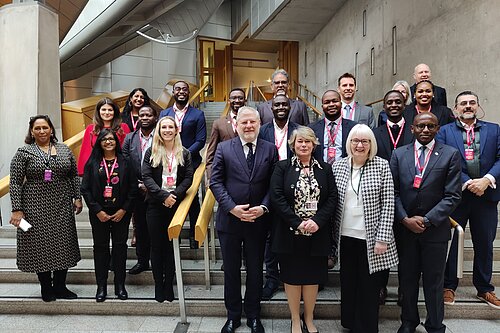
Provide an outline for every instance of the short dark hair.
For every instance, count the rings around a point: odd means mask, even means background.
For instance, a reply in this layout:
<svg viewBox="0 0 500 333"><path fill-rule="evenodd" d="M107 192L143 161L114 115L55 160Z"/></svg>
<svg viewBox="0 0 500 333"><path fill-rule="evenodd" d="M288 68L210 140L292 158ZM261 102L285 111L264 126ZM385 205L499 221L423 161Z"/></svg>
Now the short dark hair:
<svg viewBox="0 0 500 333"><path fill-rule="evenodd" d="M146 108L150 110L151 110L152 114L153 112L154 117L158 117L158 113L155 108L152 107L148 105L149 106L143 106L139 109L139 113L141 109Z"/></svg>
<svg viewBox="0 0 500 333"><path fill-rule="evenodd" d="M336 93L339 97L341 97L339 92L337 90L329 89L330 90L326 90L323 94L321 98L321 102L322 102L324 97L328 92L332 92Z"/></svg>
<svg viewBox="0 0 500 333"><path fill-rule="evenodd" d="M47 115L36 115L31 117L30 116L28 132L25 138L25 143L27 144L31 144L35 142L35 140L31 133L33 129L35 121L41 119L45 120L48 124L51 130L50 142L54 144L58 141L56 134L55 128L49 116Z"/></svg>
<svg viewBox="0 0 500 333"><path fill-rule="evenodd" d="M354 81L355 86L356 84L356 79L354 75L350 73L347 72L343 74L338 78L338 86L340 86L341 79L346 78L352 78Z"/></svg>
<svg viewBox="0 0 500 333"><path fill-rule="evenodd" d="M455 106L457 105L458 99L460 96L471 95L476 97L478 105L479 103L479 98L477 94L472 91L468 90L466 90L461 92L456 96L455 101Z"/></svg>
<svg viewBox="0 0 500 333"><path fill-rule="evenodd" d="M383 100L385 104L385 102L386 100L389 95L393 93L397 93L397 94L401 95L403 101L403 105L405 103L405 99L403 95L400 91L396 90L391 90L389 91L385 94Z"/></svg>
<svg viewBox="0 0 500 333"><path fill-rule="evenodd" d="M188 86L188 90L189 89L189 85L186 81L182 80L179 80L175 82L172 87L174 88L178 83L183 83Z"/></svg>
<svg viewBox="0 0 500 333"><path fill-rule="evenodd" d="M429 83L431 85L433 92L434 90L434 83L433 85L432 81L428 80L423 80L421 81L417 83L416 83L415 87L415 91L419 85L423 83Z"/></svg>
<svg viewBox="0 0 500 333"><path fill-rule="evenodd" d="M237 91L241 91L245 97L246 99L246 96L245 91L241 88L234 88L229 92L228 96L230 96L232 92Z"/></svg>

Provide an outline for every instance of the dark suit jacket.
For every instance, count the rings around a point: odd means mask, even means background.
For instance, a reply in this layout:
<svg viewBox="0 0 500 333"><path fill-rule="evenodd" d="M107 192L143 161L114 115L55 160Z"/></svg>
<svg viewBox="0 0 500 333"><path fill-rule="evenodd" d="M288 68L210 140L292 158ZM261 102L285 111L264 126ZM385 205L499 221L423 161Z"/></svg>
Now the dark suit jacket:
<svg viewBox="0 0 500 333"><path fill-rule="evenodd" d="M447 107L447 99L446 90L440 86L434 85L434 101L439 105L441 105ZM413 84L410 88L411 94L413 101L414 103L415 101L415 94L416 84Z"/></svg>
<svg viewBox="0 0 500 333"><path fill-rule="evenodd" d="M439 126L443 126L449 123L454 122L455 119L452 110L447 107L440 105L433 101L431 105L431 111L438 119ZM404 117L406 122L407 122L411 125L417 113L415 105L415 101L412 104L408 105L405 109L403 113L403 117Z"/></svg>
<svg viewBox="0 0 500 333"><path fill-rule="evenodd" d="M189 106L182 122L182 130L180 134L183 146L188 149L191 154L193 169L197 169L202 160L200 152L204 147L206 142L206 122L204 113L200 110L191 106ZM159 119L165 116L170 116L175 118L175 113L172 106L169 108L161 111Z"/></svg>
<svg viewBox="0 0 500 333"><path fill-rule="evenodd" d="M231 118L233 116L231 111L227 116L218 119L213 122L212 128L209 142L206 153L206 171L207 179L210 179L211 172L211 168L218 143L231 139L237 136L237 134L233 129Z"/></svg>
<svg viewBox="0 0 500 333"><path fill-rule="evenodd" d="M304 102L299 100L289 99L290 107L289 120L300 125L307 126L309 123L309 118L306 106ZM262 125L271 122L274 118L272 110L272 100L270 100L265 102L258 105L257 109L260 115Z"/></svg>
<svg viewBox="0 0 500 333"><path fill-rule="evenodd" d="M219 205L217 213L217 222L216 226L218 231L230 233L241 233L243 229L243 224L248 222L242 222L229 212L237 205L248 204L252 207L260 205L264 205L270 208L269 193L269 183L277 157L277 151L275 145L261 139L257 139L257 145L255 151L255 159L254 166L251 173L248 167L240 138L238 137L219 143L217 148L212 166L212 170L210 182L210 187ZM268 227L268 213L264 215L251 224L255 226L256 231L265 231Z"/></svg>
<svg viewBox="0 0 500 333"><path fill-rule="evenodd" d="M291 164L291 158L277 163L270 184L271 191L270 195L271 199L274 217L273 222L272 245L273 252L280 253L293 253L294 233L290 228L296 230L303 220L294 213L295 185L299 177L300 170ZM313 240L310 255L315 256L327 256L331 251L331 237L332 219L337 203L337 188L334 179L331 166L324 162L319 161L321 168L314 166L314 177L317 181L320 187L320 197L318 203L318 209L315 215L311 219L315 221L319 227L318 231L311 236Z"/></svg>
<svg viewBox="0 0 500 333"><path fill-rule="evenodd" d="M390 137L389 130L385 124L378 127L373 130L377 143L377 156L378 156L388 161L390 160L394 147ZM414 138L410 128L410 123L405 122L404 126L403 131L397 145L397 148L404 146L413 142ZM397 136L394 136L394 140L397 140Z"/></svg>
<svg viewBox="0 0 500 333"><path fill-rule="evenodd" d="M325 122L323 118L309 125L309 127L313 130L317 137L320 143L320 145L315 148L314 154L314 158L320 161L324 161L323 151L324 145L324 136ZM357 123L353 121L346 119L342 119L342 157L347 157L346 147L346 143L347 137L350 131Z"/></svg>
<svg viewBox="0 0 500 333"><path fill-rule="evenodd" d="M264 125L260 128L259 137L260 138L264 140L272 143L275 144L275 137L274 124L275 123L271 122ZM287 157L290 158L293 154L288 144L288 138L289 140L291 134L299 125L291 121L288 122L288 126L287 139L281 144L285 144L287 147Z"/></svg>
<svg viewBox="0 0 500 333"><path fill-rule="evenodd" d="M480 176L482 177L487 174L491 174L498 181L500 181L500 128L498 124L491 123L478 120L476 126L480 126L479 130L480 138ZM461 178L463 184L470 179L466 165L465 154L465 149L463 139L462 129L458 127L456 123L451 123L441 128L436 137L436 141L452 146L460 151L461 159ZM483 198L493 201L500 201L500 187L498 183L496 189L488 187L485 192Z"/></svg>
<svg viewBox="0 0 500 333"><path fill-rule="evenodd" d="M420 188L416 189L413 185L415 174L415 159L414 144L410 144L397 149L392 154L390 165L394 181L395 193L395 223L401 222L403 218L417 215L427 217L432 225L419 235L423 241L443 242L450 239L450 226L448 218L459 204L461 199L460 158L458 150L444 144L436 142L423 176Z"/></svg>
<svg viewBox="0 0 500 333"><path fill-rule="evenodd" d="M131 170L139 181L142 181L141 161L142 155L141 148L140 133L140 129L128 134L125 138L122 148L122 152L125 159L127 160Z"/></svg>
<svg viewBox="0 0 500 333"><path fill-rule="evenodd" d="M173 194L177 197L176 204L181 202L192 183L194 173L191 158L189 151L185 147L183 150L184 166L177 165L177 172L176 189L170 192L162 189L161 187L162 183L163 166L161 164L156 167L152 167L150 160L151 156L151 148L147 148L142 168L142 175L144 184L148 190L146 200L151 203L158 204L162 204L169 195Z"/></svg>
<svg viewBox="0 0 500 333"><path fill-rule="evenodd" d="M81 185L81 192L89 209L90 213L94 215L103 210L104 199L103 194L106 184L102 182L98 174L99 164L90 163L86 163ZM117 198L117 207L123 209L127 212L132 212L134 199L136 198L138 189L137 182L129 165L122 155L118 155L117 158L120 190Z"/></svg>

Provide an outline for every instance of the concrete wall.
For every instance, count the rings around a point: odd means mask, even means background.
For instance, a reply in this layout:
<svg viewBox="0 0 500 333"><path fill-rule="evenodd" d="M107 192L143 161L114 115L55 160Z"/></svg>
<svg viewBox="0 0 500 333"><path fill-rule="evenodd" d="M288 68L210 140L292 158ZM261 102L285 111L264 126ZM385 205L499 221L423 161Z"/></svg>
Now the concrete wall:
<svg viewBox="0 0 500 333"><path fill-rule="evenodd" d="M456 93L468 89L478 92L486 115L485 119L498 122L500 118L495 99L500 83L500 70L496 58L500 51L498 36L500 17L500 4L493 0L445 0L439 1L427 0L413 1L361 0L352 0L347 2L312 41L300 43L300 81L321 95L326 89L335 88L338 76L345 72L354 72L355 53L358 53L358 66L357 71L358 89L357 98L365 103L381 98L392 86L395 81L403 79L413 84L412 76L415 65L422 62L426 63L432 68L433 82L447 89L448 105L452 105ZM397 75L392 74L392 30L395 25L397 30ZM371 75L370 52L374 47L374 75ZM363 37L363 10L366 10L366 36ZM307 50L307 77L304 56ZM326 53L328 53L328 73L326 73Z"/></svg>
<svg viewBox="0 0 500 333"><path fill-rule="evenodd" d="M254 34L256 31L281 5L289 1L285 0L232 0L232 35L233 37L240 29L247 19L250 23L250 35Z"/></svg>

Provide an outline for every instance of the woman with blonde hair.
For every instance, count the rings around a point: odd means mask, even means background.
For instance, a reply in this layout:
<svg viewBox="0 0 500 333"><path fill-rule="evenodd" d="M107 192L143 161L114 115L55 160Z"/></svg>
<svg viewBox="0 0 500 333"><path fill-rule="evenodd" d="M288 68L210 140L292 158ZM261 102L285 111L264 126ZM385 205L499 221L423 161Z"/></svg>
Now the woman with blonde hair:
<svg viewBox="0 0 500 333"><path fill-rule="evenodd" d="M173 301L174 297L173 288L173 279L175 270L173 248L172 242L168 238L168 227L179 204L185 196L186 192L192 183L193 175L193 170L190 153L187 149L183 148L177 125L173 117L165 116L158 122L154 133L152 146L146 151L142 168L143 181L148 191L146 199L148 203L146 216L151 242L151 256L152 270L155 283L155 300L159 302Z"/></svg>

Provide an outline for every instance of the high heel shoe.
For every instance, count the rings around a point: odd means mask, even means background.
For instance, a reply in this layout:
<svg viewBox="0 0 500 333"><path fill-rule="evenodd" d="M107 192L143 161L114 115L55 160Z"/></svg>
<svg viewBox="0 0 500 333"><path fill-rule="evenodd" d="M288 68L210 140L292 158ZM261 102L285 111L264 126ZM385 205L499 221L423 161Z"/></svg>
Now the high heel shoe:
<svg viewBox="0 0 500 333"><path fill-rule="evenodd" d="M318 330L314 332L310 332L307 327L306 323L304 319L304 315L303 313L300 317L302 325L301 324L302 328L302 332L305 333L319 333L319 330Z"/></svg>

